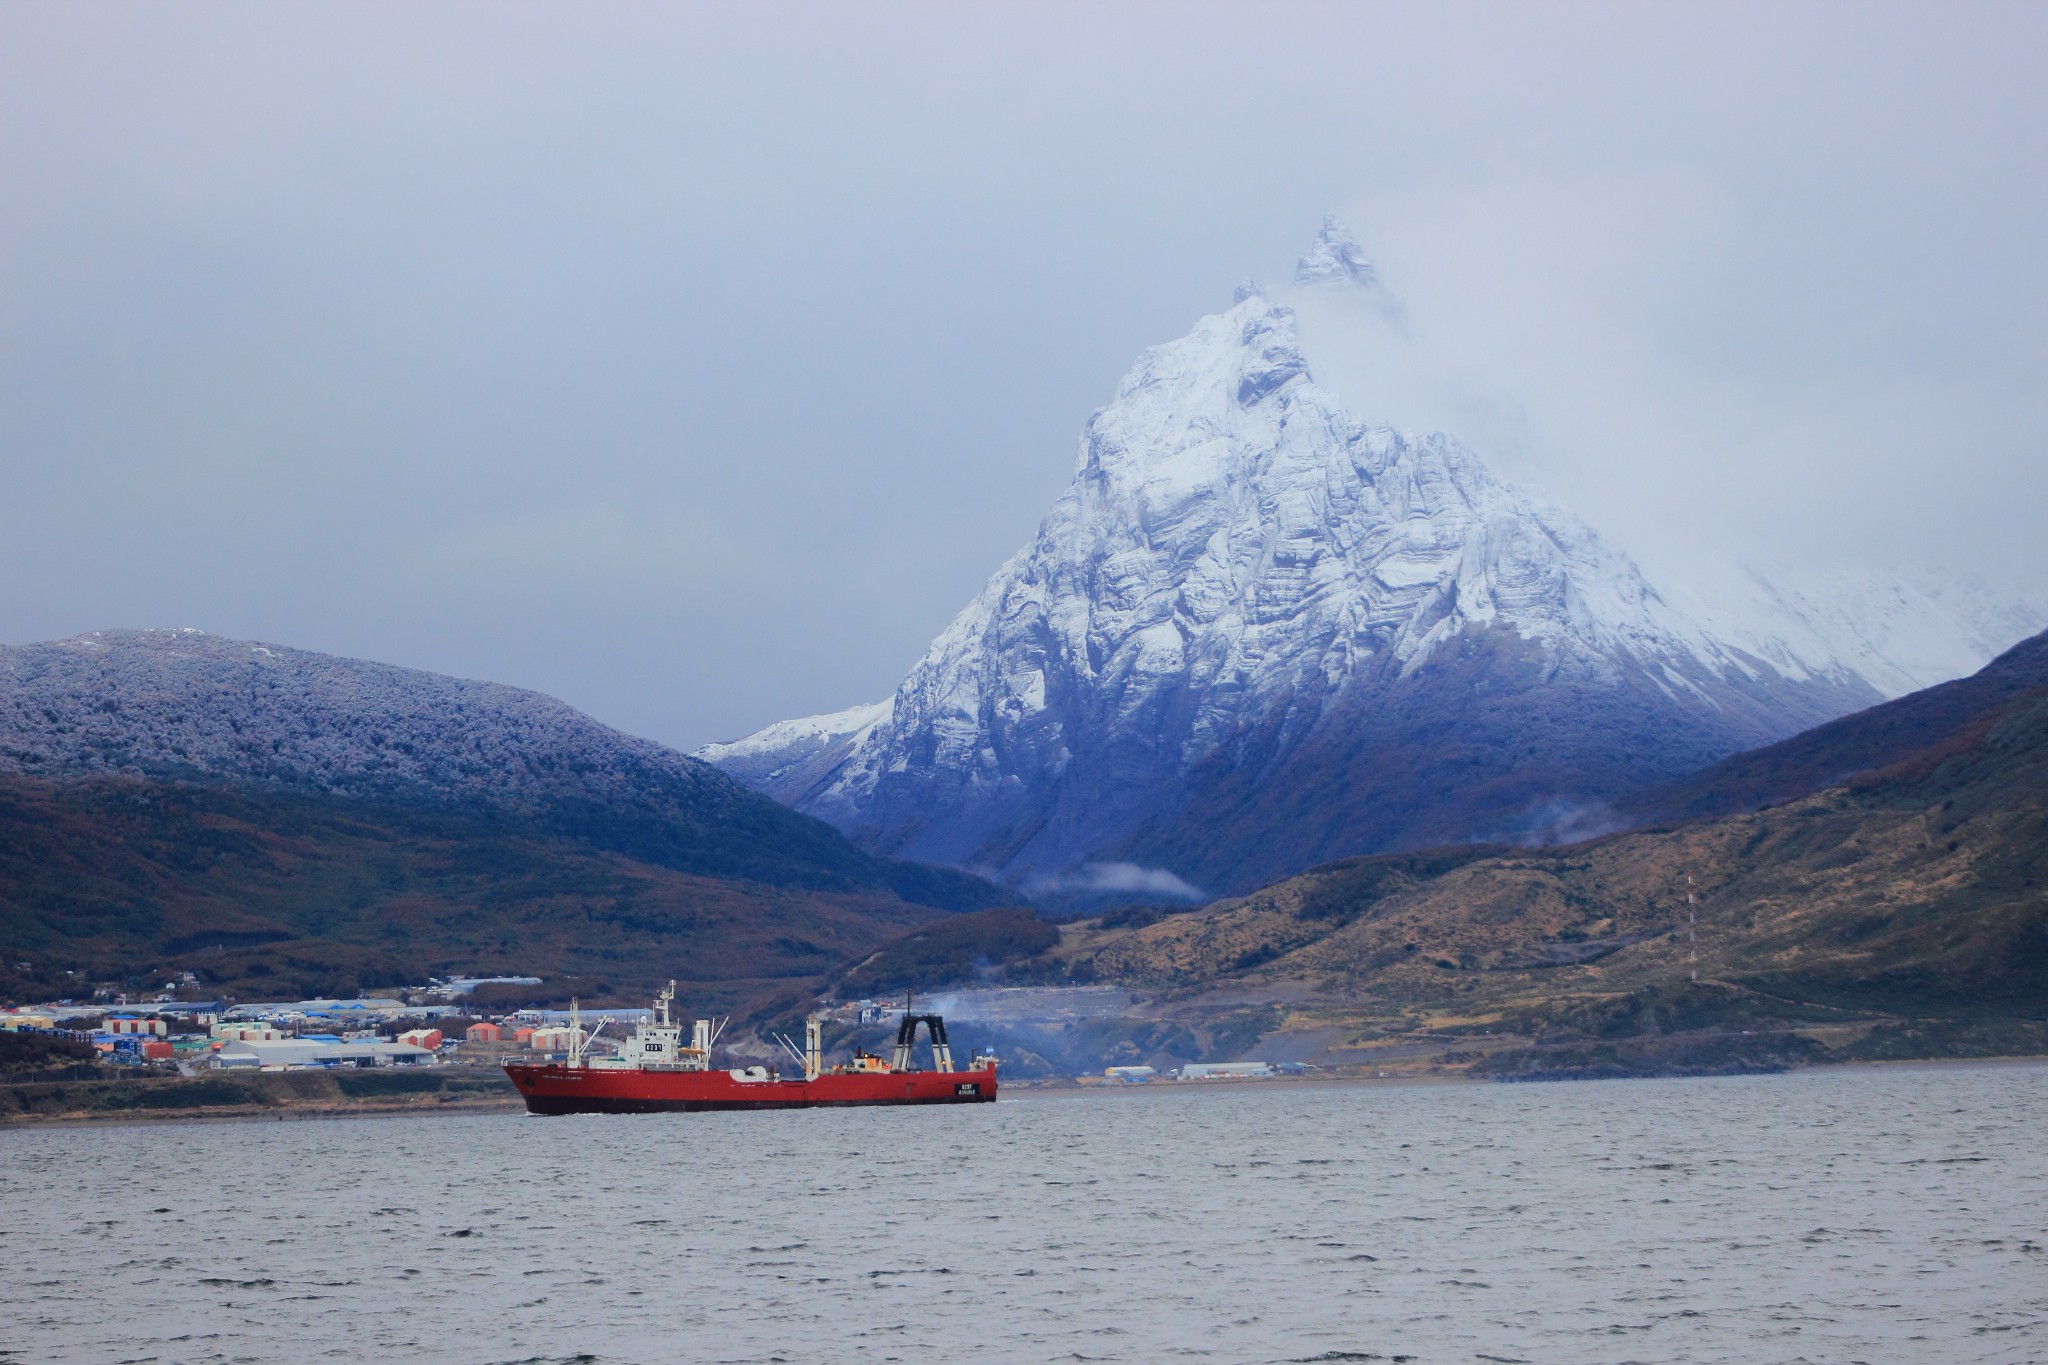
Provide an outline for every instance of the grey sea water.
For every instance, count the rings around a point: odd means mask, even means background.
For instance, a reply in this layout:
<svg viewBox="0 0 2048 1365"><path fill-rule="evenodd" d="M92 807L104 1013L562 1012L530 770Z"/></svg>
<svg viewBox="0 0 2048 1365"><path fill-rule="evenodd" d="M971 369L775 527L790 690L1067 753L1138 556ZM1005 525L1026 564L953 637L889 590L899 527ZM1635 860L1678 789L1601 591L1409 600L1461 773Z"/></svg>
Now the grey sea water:
<svg viewBox="0 0 2048 1365"><path fill-rule="evenodd" d="M2008 1066L1813 1072L1773 1077L1520 1086L1210 1086L1010 1099L993 1106L541 1120L513 1114L0 1130L0 1361L700 1362L1033 1361L2025 1362L2048 1358L2048 1067Z"/></svg>

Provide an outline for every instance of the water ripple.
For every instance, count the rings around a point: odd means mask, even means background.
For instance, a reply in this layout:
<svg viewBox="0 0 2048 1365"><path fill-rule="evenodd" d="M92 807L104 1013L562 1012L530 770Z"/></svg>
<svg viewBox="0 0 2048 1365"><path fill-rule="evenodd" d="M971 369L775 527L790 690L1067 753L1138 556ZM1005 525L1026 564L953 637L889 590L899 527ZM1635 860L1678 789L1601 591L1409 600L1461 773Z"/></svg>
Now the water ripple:
<svg viewBox="0 0 2048 1365"><path fill-rule="evenodd" d="M1585 1362L2024 1362L2048 1359L2047 1067L1876 1069L1715 1080L1500 1087L1153 1089L1080 1097L1028 1096L989 1107L539 1120L504 1114L0 1131L0 1227L12 1270L0 1359L188 1365L330 1359L494 1365L816 1361Z"/></svg>

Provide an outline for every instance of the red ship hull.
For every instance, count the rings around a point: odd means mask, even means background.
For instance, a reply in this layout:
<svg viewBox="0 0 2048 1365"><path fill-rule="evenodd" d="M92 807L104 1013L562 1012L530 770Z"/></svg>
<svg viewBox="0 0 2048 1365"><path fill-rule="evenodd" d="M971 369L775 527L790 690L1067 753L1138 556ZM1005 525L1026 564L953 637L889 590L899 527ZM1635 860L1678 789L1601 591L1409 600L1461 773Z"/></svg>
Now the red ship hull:
<svg viewBox="0 0 2048 1365"><path fill-rule="evenodd" d="M880 1105L986 1103L996 1099L997 1080L994 1068L943 1072L824 1073L814 1079L738 1080L729 1071L667 1071L572 1068L553 1063L534 1065L514 1063L504 1069L535 1114L682 1112Z"/></svg>

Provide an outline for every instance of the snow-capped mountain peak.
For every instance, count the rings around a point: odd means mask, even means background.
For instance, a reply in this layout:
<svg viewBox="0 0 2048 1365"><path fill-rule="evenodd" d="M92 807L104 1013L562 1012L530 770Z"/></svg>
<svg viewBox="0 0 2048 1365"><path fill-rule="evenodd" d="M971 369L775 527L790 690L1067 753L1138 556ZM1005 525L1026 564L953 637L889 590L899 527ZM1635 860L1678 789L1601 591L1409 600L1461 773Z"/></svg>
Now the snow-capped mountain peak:
<svg viewBox="0 0 2048 1365"><path fill-rule="evenodd" d="M1297 285L1336 284L1371 288L1376 282L1376 271L1362 248L1335 214L1326 216L1312 247L1297 262L1294 279Z"/></svg>
<svg viewBox="0 0 2048 1365"><path fill-rule="evenodd" d="M1036 532L933 643L887 703L773 728L701 756L885 851L1036 881L1105 860L1157 868L1214 889L1249 885L1343 854L1476 838L1533 838L1584 823L1601 802L1876 701L1894 686L1856 651L1829 647L1815 621L1721 631L1654 588L1630 558L1550 500L1502 480L1452 435L1406 431L1348 409L1305 359L1292 307L1241 287L1232 306L1144 353L1083 431L1073 480ZM1332 217L1296 271L1301 285L1378 288L1362 249ZM1865 631L1857 648L1881 653L1881 639Z"/></svg>

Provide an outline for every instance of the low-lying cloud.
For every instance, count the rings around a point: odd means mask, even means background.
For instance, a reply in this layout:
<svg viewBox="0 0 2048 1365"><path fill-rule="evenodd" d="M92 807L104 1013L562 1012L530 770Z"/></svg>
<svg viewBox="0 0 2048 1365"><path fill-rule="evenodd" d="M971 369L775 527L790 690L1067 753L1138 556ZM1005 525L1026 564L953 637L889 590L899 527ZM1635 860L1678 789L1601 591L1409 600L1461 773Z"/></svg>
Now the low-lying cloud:
<svg viewBox="0 0 2048 1365"><path fill-rule="evenodd" d="M1507 841L1522 847L1533 847L1577 844L1629 828L1628 823L1622 819L1604 802L1555 797L1535 804L1527 811L1519 824L1507 837Z"/></svg>
<svg viewBox="0 0 2048 1365"><path fill-rule="evenodd" d="M1117 894L1140 895L1197 903L1208 898L1204 891L1167 869L1147 867L1127 862L1090 862L1066 873L1039 876L1028 880L1023 889L1033 896L1052 894Z"/></svg>

